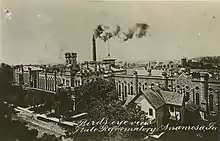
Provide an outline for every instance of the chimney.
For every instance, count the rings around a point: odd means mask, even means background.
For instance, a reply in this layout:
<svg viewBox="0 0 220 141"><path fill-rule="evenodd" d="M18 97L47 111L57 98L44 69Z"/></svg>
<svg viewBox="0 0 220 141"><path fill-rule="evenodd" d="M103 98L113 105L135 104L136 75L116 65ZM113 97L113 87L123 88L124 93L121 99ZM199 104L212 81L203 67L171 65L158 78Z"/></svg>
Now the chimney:
<svg viewBox="0 0 220 141"><path fill-rule="evenodd" d="M93 53L92 51L93 55L92 53L93 57L93 61L96 62L97 61L96 58L96 40L93 34L92 42L93 48Z"/></svg>

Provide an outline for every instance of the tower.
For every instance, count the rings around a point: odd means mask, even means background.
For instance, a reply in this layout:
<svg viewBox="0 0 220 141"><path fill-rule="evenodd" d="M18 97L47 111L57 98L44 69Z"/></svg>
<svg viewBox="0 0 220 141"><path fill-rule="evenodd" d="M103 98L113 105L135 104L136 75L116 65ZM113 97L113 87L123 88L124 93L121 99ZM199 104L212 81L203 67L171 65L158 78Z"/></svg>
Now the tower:
<svg viewBox="0 0 220 141"><path fill-rule="evenodd" d="M65 53L66 65L70 65L68 64L72 65L76 65L77 61L76 63L77 53Z"/></svg>
<svg viewBox="0 0 220 141"><path fill-rule="evenodd" d="M186 66L187 68L187 59L186 58L182 58L181 61L181 67L185 68Z"/></svg>
<svg viewBox="0 0 220 141"><path fill-rule="evenodd" d="M93 34L92 43L92 49L93 53L92 51L93 60L94 62L97 61L96 56L96 40Z"/></svg>

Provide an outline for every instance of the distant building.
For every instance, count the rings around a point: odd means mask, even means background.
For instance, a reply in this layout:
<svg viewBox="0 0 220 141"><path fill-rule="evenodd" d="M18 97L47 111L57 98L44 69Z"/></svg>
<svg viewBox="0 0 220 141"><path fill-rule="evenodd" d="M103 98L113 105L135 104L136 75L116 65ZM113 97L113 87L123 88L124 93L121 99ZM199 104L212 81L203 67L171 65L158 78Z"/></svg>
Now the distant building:
<svg viewBox="0 0 220 141"><path fill-rule="evenodd" d="M176 92L176 94L184 94L184 102L186 103L191 101L193 103L199 106L200 112L202 118L207 118L208 115L213 114L217 114L220 109L220 81L215 81L208 78L207 75L202 75L201 74L200 79L192 79L190 75L188 75L185 73L180 73L182 74L174 77L170 77L161 75L156 76L152 76L148 74L146 70L144 74L141 70L141 74L138 70L133 70L134 73L115 74L113 77L115 82L116 88L118 91L118 96L120 100L125 101L131 97L133 97L150 88L159 87L163 90L167 91Z"/></svg>

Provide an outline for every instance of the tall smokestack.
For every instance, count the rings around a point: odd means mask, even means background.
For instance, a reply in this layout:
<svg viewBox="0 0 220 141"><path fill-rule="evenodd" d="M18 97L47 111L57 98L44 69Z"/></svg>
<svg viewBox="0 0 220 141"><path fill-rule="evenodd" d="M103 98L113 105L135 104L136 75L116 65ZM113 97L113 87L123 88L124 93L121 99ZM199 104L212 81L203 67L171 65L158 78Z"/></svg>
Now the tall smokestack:
<svg viewBox="0 0 220 141"><path fill-rule="evenodd" d="M93 61L96 61L96 40L94 36L94 34L92 39L93 49L93 55L92 53L93 57Z"/></svg>

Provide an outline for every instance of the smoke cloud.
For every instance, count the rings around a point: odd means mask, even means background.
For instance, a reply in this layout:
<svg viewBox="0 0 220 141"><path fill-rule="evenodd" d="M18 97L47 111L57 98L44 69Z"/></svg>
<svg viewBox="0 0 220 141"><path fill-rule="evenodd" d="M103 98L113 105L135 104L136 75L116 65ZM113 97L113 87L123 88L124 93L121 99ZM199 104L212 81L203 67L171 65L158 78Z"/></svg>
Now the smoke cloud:
<svg viewBox="0 0 220 141"><path fill-rule="evenodd" d="M116 26L117 27L113 28L108 25L106 25L100 24L102 25L98 25L94 32L94 34L95 38L99 38L105 42L114 37L117 37L120 32L120 26L116 25Z"/></svg>
<svg viewBox="0 0 220 141"><path fill-rule="evenodd" d="M135 37L137 38L141 38L145 36L146 36L147 32L148 28L149 30L149 25L145 23L135 23L137 24L133 27L128 29L128 31L124 32L122 31L120 26L118 25L117 25L114 27L112 27L108 25L103 25L103 24L96 26L98 27L94 30L94 34L95 38L99 38L105 42L111 39L112 38L123 39L121 40L126 41Z"/></svg>
<svg viewBox="0 0 220 141"><path fill-rule="evenodd" d="M128 30L127 32L123 32L124 36L125 36L124 41L128 41L126 40L131 39L134 37L138 38L142 38L142 37L146 36L147 30L149 29L149 25L145 23L136 23L136 25L132 28L128 29Z"/></svg>

